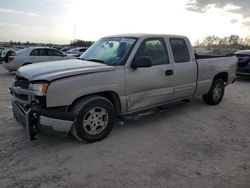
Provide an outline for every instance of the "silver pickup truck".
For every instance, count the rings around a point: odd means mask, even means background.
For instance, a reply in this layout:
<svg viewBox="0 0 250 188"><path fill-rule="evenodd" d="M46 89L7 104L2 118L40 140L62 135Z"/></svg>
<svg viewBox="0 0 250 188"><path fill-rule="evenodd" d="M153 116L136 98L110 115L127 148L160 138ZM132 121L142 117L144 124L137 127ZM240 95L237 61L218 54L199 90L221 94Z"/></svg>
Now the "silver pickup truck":
<svg viewBox="0 0 250 188"><path fill-rule="evenodd" d="M224 94L225 86L234 82L236 69L237 57L208 57L196 56L187 37L174 35L128 34L130 35L118 35L102 38L94 44L78 59L50 62L22 67L17 71L15 81L10 87L14 117L17 121L25 126L30 140L36 139L36 133L53 134L73 134L75 138L81 141L91 142L103 139L110 133L117 119L130 114L135 114L145 110L202 95L205 102L210 105L220 104Z"/></svg>

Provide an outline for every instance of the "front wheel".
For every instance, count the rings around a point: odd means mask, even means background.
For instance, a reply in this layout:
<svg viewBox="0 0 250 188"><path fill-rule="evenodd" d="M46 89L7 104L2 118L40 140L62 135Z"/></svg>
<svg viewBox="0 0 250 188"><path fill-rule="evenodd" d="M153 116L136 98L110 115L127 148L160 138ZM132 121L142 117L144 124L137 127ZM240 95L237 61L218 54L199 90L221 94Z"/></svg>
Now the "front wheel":
<svg viewBox="0 0 250 188"><path fill-rule="evenodd" d="M216 105L220 103L224 95L225 87L224 81L220 78L218 78L214 80L210 90L209 89L209 93L205 95L203 95L203 99L207 104L212 105Z"/></svg>
<svg viewBox="0 0 250 188"><path fill-rule="evenodd" d="M116 120L115 110L113 105L110 101L103 97L97 96L91 96L77 103L73 109L73 111L76 115L76 118L73 126L71 131L74 137L80 141L91 142L93 142L104 139L107 135L111 132Z"/></svg>

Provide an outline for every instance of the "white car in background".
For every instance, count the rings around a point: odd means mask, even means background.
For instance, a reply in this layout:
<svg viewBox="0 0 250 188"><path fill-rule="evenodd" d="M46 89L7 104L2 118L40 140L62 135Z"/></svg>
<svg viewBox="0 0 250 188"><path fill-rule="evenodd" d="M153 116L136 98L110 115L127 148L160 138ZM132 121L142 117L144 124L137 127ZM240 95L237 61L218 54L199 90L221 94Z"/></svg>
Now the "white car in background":
<svg viewBox="0 0 250 188"><path fill-rule="evenodd" d="M2 55L1 57L2 52L6 49L5 48L0 46L0 63L2 63L3 59Z"/></svg>
<svg viewBox="0 0 250 188"><path fill-rule="evenodd" d="M62 52L56 49L48 47L28 47L5 57L3 63L4 68L10 71L14 71L21 67L25 65L36 63L51 61L63 60L68 59L72 59L73 57L68 56Z"/></svg>
<svg viewBox="0 0 250 188"><path fill-rule="evenodd" d="M87 47L76 47L78 48L74 48L67 51L65 53L70 56L77 57L81 56L83 52L84 52L89 48Z"/></svg>
<svg viewBox="0 0 250 188"><path fill-rule="evenodd" d="M2 52L2 51L6 49L5 48L0 46L0 56Z"/></svg>

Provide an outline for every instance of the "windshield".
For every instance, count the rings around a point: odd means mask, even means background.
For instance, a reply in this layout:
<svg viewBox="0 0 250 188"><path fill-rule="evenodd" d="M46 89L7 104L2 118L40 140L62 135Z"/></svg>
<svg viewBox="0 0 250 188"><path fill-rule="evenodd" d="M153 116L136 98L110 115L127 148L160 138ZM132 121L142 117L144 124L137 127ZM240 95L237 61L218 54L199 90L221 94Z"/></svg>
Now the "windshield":
<svg viewBox="0 0 250 188"><path fill-rule="evenodd" d="M85 60L93 61L103 63L109 65L120 65L127 56L130 51L134 45L136 40L135 38L113 37L109 37L111 38L103 38L96 42L80 56L80 59Z"/></svg>

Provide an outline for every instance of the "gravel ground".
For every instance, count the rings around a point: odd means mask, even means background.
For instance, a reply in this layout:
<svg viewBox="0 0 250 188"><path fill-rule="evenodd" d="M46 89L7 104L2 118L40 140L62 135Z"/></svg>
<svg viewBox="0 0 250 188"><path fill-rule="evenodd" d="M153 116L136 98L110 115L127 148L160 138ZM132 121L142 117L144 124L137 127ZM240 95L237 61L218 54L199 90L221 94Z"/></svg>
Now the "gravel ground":
<svg viewBox="0 0 250 188"><path fill-rule="evenodd" d="M163 112L152 114L136 120L126 120L123 125L117 125L109 137L102 141L90 144L84 144L80 143L70 136L65 138L55 137L40 137L38 141L30 142L26 137L26 131L16 123L12 115L8 90L9 83L14 79L14 74L7 73L0 64L0 187L124 187L227 187L250 187L250 79L238 79L235 84L228 86L222 104L215 106L209 106L203 103L202 98L196 98L187 104L179 104L169 108Z"/></svg>

